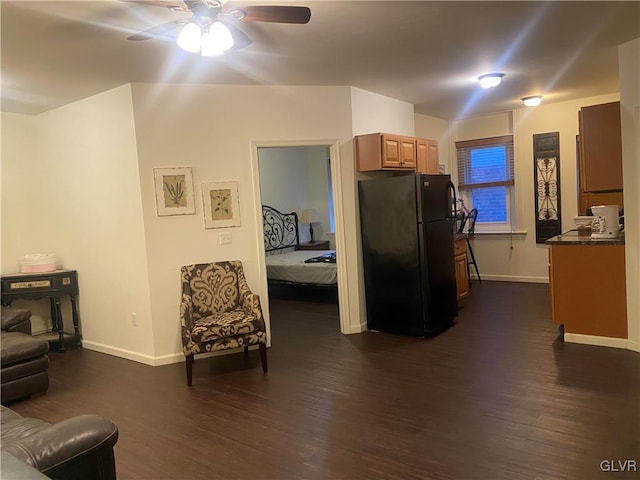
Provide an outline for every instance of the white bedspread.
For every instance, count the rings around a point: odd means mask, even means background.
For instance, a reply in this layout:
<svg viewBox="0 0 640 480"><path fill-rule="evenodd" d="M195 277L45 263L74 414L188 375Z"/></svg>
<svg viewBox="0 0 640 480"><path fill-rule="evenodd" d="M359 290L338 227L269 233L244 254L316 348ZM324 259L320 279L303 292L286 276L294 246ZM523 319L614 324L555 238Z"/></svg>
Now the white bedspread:
<svg viewBox="0 0 640 480"><path fill-rule="evenodd" d="M320 284L327 285L337 283L337 271L335 263L327 263L323 262L315 263L303 263L307 259L320 256L329 253L334 252L334 250L321 250L317 251L295 251L286 253L266 255L267 275L267 279L299 283Z"/></svg>

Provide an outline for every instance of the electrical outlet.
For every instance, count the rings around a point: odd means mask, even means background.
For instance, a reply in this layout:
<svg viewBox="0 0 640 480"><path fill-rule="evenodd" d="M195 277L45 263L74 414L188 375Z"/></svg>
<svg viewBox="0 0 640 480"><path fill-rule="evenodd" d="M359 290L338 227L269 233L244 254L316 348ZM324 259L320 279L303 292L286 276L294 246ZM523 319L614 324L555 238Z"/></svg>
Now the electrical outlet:
<svg viewBox="0 0 640 480"><path fill-rule="evenodd" d="M137 315L136 313L131 313L131 322L132 326L138 326Z"/></svg>
<svg viewBox="0 0 640 480"><path fill-rule="evenodd" d="M221 245L230 244L232 243L232 236L231 232L221 232L219 235L219 241Z"/></svg>

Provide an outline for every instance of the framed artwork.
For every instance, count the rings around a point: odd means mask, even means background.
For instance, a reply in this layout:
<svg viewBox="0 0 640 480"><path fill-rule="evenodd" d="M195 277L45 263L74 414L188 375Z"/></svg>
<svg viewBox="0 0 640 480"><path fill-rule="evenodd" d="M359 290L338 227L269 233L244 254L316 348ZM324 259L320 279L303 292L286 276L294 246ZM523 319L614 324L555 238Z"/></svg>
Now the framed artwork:
<svg viewBox="0 0 640 480"><path fill-rule="evenodd" d="M208 182L202 183L202 192L204 211L204 221L206 229L215 228L223 228L240 226L240 217L238 193L238 184L233 180L228 182Z"/></svg>
<svg viewBox="0 0 640 480"><path fill-rule="evenodd" d="M546 240L562 233L561 226L560 167L559 132L551 132L553 133L533 134L535 207L536 219L536 243L544 244Z"/></svg>
<svg viewBox="0 0 640 480"><path fill-rule="evenodd" d="M159 216L195 214L195 206L193 186L192 171L191 167L163 167L159 168L153 168L156 202L157 215Z"/></svg>

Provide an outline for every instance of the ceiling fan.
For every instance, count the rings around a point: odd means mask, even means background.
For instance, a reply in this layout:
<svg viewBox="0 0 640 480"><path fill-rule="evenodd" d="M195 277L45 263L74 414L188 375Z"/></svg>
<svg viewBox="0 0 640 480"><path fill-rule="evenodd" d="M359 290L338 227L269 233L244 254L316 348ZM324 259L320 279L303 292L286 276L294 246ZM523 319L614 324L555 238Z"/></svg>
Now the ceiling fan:
<svg viewBox="0 0 640 480"><path fill-rule="evenodd" d="M230 49L237 49L249 46L252 42L250 38L240 30L225 20L229 19L264 22L298 24L305 24L309 22L311 14L310 8L295 6L275 6L271 5L235 7L224 8L228 0L186 0L175 2L167 2L160 0L120 0L127 2L167 8L171 10L191 13L191 18L176 20L158 25L129 36L128 40L139 41L151 39L168 33L178 28L182 27L177 39L177 44L186 51L200 54L204 56L212 56L219 55Z"/></svg>

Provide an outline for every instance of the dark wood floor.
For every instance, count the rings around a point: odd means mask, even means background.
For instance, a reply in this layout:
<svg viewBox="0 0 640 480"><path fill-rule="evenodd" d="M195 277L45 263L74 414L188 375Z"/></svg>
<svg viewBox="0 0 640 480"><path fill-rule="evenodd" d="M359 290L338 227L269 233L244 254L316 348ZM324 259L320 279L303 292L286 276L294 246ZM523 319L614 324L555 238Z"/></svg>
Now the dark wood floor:
<svg viewBox="0 0 640 480"><path fill-rule="evenodd" d="M51 355L49 392L41 397L12 404L19 413L56 421L81 413L98 413L113 420L121 431L116 453L118 479L280 479L385 479L536 480L612 478L612 473L601 473L600 461L635 459L640 466L640 355L630 351L559 342L557 329L549 320L547 285L486 282L475 284L455 326L435 338L421 339L369 332L350 336L340 335L337 305L272 300L273 347L269 351L269 373L263 376L257 351L218 358L195 360L193 387L187 388L183 363L156 368L82 349ZM639 472L614 474L615 478L640 478Z"/></svg>

